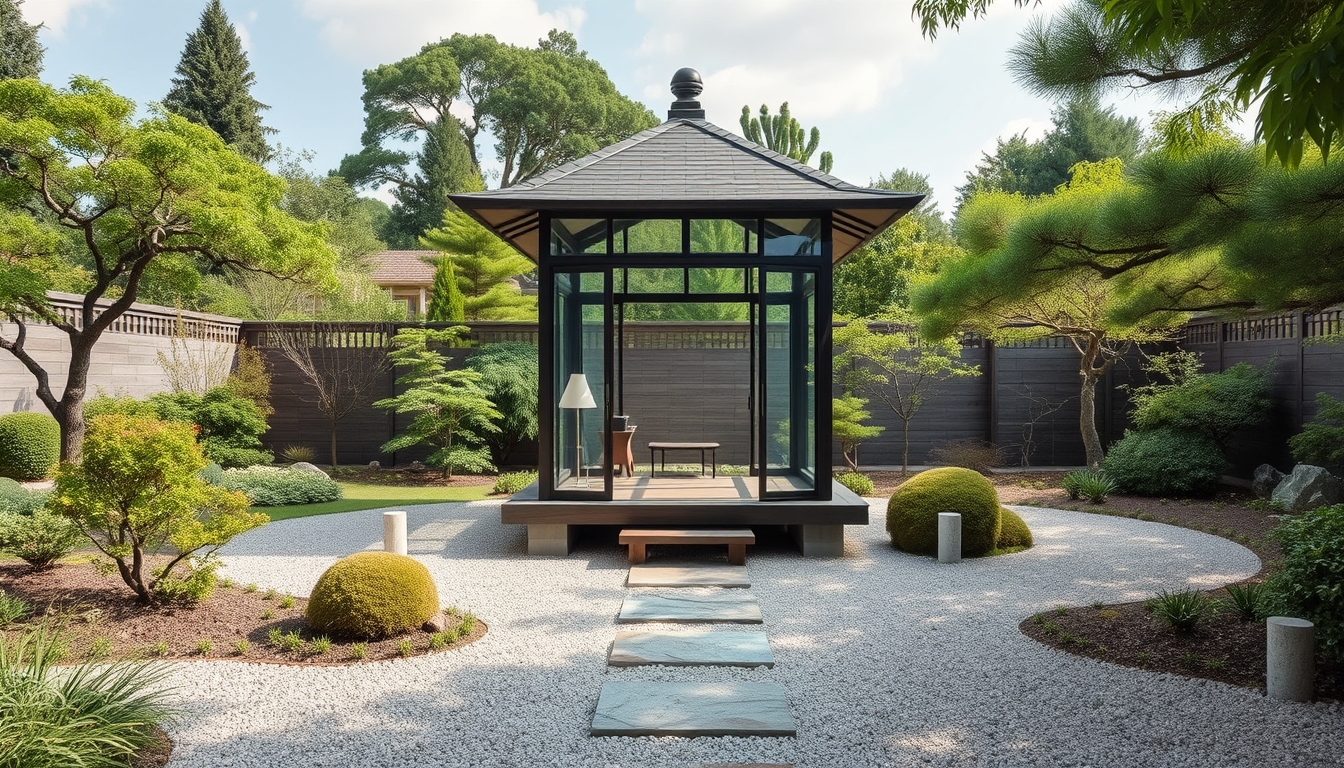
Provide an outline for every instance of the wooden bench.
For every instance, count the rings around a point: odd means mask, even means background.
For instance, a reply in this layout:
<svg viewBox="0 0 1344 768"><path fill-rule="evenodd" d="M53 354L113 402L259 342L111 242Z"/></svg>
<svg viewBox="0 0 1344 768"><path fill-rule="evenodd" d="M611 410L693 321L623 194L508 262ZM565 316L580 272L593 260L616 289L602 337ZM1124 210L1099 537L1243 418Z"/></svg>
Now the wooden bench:
<svg viewBox="0 0 1344 768"><path fill-rule="evenodd" d="M728 544L728 562L733 565L745 565L746 545L755 543L754 533L749 529L708 529L698 530L676 529L624 529L619 534L619 543L628 545L628 562L633 565L642 564L646 561L646 545L653 544L712 545Z"/></svg>
<svg viewBox="0 0 1344 768"><path fill-rule="evenodd" d="M716 451L720 444L716 442L650 442L648 446L650 450L651 458L650 478L655 475L654 465L655 459L655 452L661 452L662 467L665 472L666 450L699 450L701 454L701 475L703 476L706 467L705 452L709 450L712 477L716 478Z"/></svg>

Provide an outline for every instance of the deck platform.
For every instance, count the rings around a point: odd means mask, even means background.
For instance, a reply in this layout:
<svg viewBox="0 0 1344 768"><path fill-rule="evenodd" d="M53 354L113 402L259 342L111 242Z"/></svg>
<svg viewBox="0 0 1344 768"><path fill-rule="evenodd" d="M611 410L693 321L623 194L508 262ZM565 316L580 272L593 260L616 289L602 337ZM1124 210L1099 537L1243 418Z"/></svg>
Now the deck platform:
<svg viewBox="0 0 1344 768"><path fill-rule="evenodd" d="M564 500L539 500L536 483L502 503L501 523L528 525L530 554L566 555L574 540L575 526L592 525L623 526L716 526L740 528L755 526L788 526L806 556L839 556L843 551L843 525L868 525L868 503L833 480L831 500L804 499L761 501L753 495L757 478L741 477L652 478L641 476L615 479L612 501Z"/></svg>

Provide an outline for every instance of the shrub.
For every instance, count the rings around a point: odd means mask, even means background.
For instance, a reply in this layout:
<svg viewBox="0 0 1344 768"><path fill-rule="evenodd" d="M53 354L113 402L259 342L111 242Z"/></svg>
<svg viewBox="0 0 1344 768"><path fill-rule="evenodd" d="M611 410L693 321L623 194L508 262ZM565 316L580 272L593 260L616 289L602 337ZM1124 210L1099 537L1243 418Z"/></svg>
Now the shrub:
<svg viewBox="0 0 1344 768"><path fill-rule="evenodd" d="M362 639L378 639L417 629L440 610L436 586L427 568L408 556L385 552L359 552L338 561L325 571L315 585L306 608L306 620L316 630L343 637Z"/></svg>
<svg viewBox="0 0 1344 768"><path fill-rule="evenodd" d="M1034 546L1034 540L1028 525L1020 516L1011 510L1004 508L1000 508L1000 529L995 548L1001 550L1022 548L1024 549Z"/></svg>
<svg viewBox="0 0 1344 768"><path fill-rule="evenodd" d="M44 624L16 637L0 635L0 739L0 764L28 768L63 768L67 766L112 766L129 764L132 757L156 741L153 728L174 717L175 711L167 704L168 693L160 683L168 669L143 662L106 662L91 660L57 670L56 666L67 646L54 630Z"/></svg>
<svg viewBox="0 0 1344 768"><path fill-rule="evenodd" d="M59 425L53 417L47 414L32 412L20 412L0 416L0 476L21 480L33 480L46 478L55 464L59 461L61 441Z"/></svg>
<svg viewBox="0 0 1344 768"><path fill-rule="evenodd" d="M29 516L0 511L0 551L8 552L30 564L36 570L44 570L74 549L85 539L82 532L73 522L62 516L43 510L38 510Z"/></svg>
<svg viewBox="0 0 1344 768"><path fill-rule="evenodd" d="M497 478L492 493L499 494L516 494L538 480L538 473L534 471L519 471L521 472L502 473Z"/></svg>
<svg viewBox="0 0 1344 768"><path fill-rule="evenodd" d="M1266 582L1264 608L1267 614L1299 617L1315 623L1317 649L1321 654L1338 661L1344 661L1344 504L1307 512L1284 521L1270 533L1280 543L1283 553L1282 568Z"/></svg>
<svg viewBox="0 0 1344 768"><path fill-rule="evenodd" d="M0 478L0 512L5 512L22 515L30 515L44 506L49 495L48 491L38 491L26 489L16 481L10 478Z"/></svg>
<svg viewBox="0 0 1344 768"><path fill-rule="evenodd" d="M213 592L216 585L216 574L221 564L217 558L210 558L203 561L193 561L187 575L175 574L166 575L161 567L152 571L155 581L154 590L161 602L170 602L190 605L205 601Z"/></svg>
<svg viewBox="0 0 1344 768"><path fill-rule="evenodd" d="M1103 465L1107 474L1126 492L1154 496L1173 496L1208 493L1214 489L1226 467L1226 462L1217 444L1207 437L1166 429L1147 432L1129 432L1111 447Z"/></svg>
<svg viewBox="0 0 1344 768"><path fill-rule="evenodd" d="M1252 621L1262 617L1261 605L1263 605L1265 592L1263 583L1252 582L1242 585L1233 584L1227 587L1229 602L1242 621Z"/></svg>
<svg viewBox="0 0 1344 768"><path fill-rule="evenodd" d="M930 461L936 465L965 468L987 475L992 467L999 466L1002 462L1001 451L996 445L975 439L952 440L932 449L928 455Z"/></svg>
<svg viewBox="0 0 1344 768"><path fill-rule="evenodd" d="M253 467L245 469L228 469L223 472L222 486L230 490L243 492L252 504L258 506L281 506L327 502L341 498L342 493L338 484L326 476L298 469L275 467Z"/></svg>
<svg viewBox="0 0 1344 768"><path fill-rule="evenodd" d="M1313 419L1304 426L1302 432L1290 438L1288 443L1297 462L1328 466L1344 465L1344 401L1337 400L1322 392L1316 394L1317 412Z"/></svg>
<svg viewBox="0 0 1344 768"><path fill-rule="evenodd" d="M1061 482L1061 486L1068 496L1070 500L1078 500L1081 496L1081 480L1086 470L1078 470L1067 473L1063 478Z"/></svg>
<svg viewBox="0 0 1344 768"><path fill-rule="evenodd" d="M1201 592L1189 588L1176 592L1161 591L1149 604L1153 615L1179 632L1193 632L1202 621L1216 612L1216 604Z"/></svg>
<svg viewBox="0 0 1344 768"><path fill-rule="evenodd" d="M536 438L538 434L538 401L539 377L537 346L526 342L503 342L484 345L466 361L466 366L482 375L479 384L501 415L494 420L500 431L480 435L488 443L494 463L505 463L516 446L522 441Z"/></svg>
<svg viewBox="0 0 1344 768"><path fill-rule="evenodd" d="M55 491L47 506L73 520L98 549L116 561L122 578L144 604L158 601L157 582L170 578L175 567L189 560L197 569L208 565L216 550L240 533L268 522L266 515L249 513L245 496L212 486L195 476L206 464L190 426L141 417L106 415L95 417L88 426L80 464L63 464L57 472ZM145 574L145 554L160 551L174 551L174 558L161 570Z"/></svg>
<svg viewBox="0 0 1344 768"><path fill-rule="evenodd" d="M1271 405L1269 396L1272 373L1270 367L1258 368L1241 362L1220 373L1199 373L1186 370L1173 384L1150 386L1136 390L1133 418L1137 431L1144 432L1165 429L1198 434L1221 445L1234 431L1259 424L1268 417Z"/></svg>
<svg viewBox="0 0 1344 768"><path fill-rule="evenodd" d="M302 462L311 463L315 460L316 456L314 449L309 446L303 445L286 445L280 452L281 457L286 461L293 463L297 463Z"/></svg>
<svg viewBox="0 0 1344 768"><path fill-rule="evenodd" d="M840 484L852 492L860 496L871 496L874 491L874 485L871 479L860 473L856 472L845 472L835 478Z"/></svg>
<svg viewBox="0 0 1344 768"><path fill-rule="evenodd" d="M1085 498L1091 502L1097 504L1103 503L1117 488L1116 483L1103 472L1085 470L1071 473L1070 476L1074 476L1071 485L1075 492L1071 491L1069 496L1073 499Z"/></svg>
<svg viewBox="0 0 1344 768"><path fill-rule="evenodd" d="M962 548L964 556L979 556L995 548L999 537L1001 514L997 496L991 483L979 474L966 468L944 467L921 472L898 487L889 500L887 515L887 529L896 548L907 552L933 556L937 550L937 515L941 512L959 512L962 516Z"/></svg>
<svg viewBox="0 0 1344 768"><path fill-rule="evenodd" d="M272 464L273 454L263 450L259 437L268 429L264 416L253 401L237 394L226 385L209 390L203 396L185 392L154 395L150 400L160 419L196 424L199 428L199 436L206 458L225 467L244 467Z"/></svg>
<svg viewBox="0 0 1344 768"><path fill-rule="evenodd" d="M8 594L0 589L0 630L29 616L32 612L31 606L20 598Z"/></svg>
<svg viewBox="0 0 1344 768"><path fill-rule="evenodd" d="M203 481L213 486L222 486L224 477L221 465L211 462L198 472L196 476Z"/></svg>

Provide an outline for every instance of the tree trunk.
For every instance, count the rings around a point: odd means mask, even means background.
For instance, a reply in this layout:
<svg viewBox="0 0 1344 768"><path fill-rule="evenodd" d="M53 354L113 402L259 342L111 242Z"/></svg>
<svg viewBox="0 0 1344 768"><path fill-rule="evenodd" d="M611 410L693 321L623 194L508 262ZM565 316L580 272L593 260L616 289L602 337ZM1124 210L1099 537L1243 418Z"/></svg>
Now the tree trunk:
<svg viewBox="0 0 1344 768"><path fill-rule="evenodd" d="M1082 384L1080 395L1080 429L1084 444L1087 464L1090 469L1098 469L1104 457L1103 449L1096 422L1096 387L1101 377L1092 372L1092 366L1084 360L1084 366L1080 373Z"/></svg>
<svg viewBox="0 0 1344 768"><path fill-rule="evenodd" d="M71 336L70 365L64 390L54 416L59 424L61 433L61 462L77 463L80 459L86 428L84 417L84 399L87 389L87 381L93 347L97 337L89 338L85 332Z"/></svg>
<svg viewBox="0 0 1344 768"><path fill-rule="evenodd" d="M331 469L334 470L337 468L337 421L332 418L330 433L330 459Z"/></svg>
<svg viewBox="0 0 1344 768"><path fill-rule="evenodd" d="M902 426L903 449L902 458L902 470L901 474L904 479L908 471L909 435L910 419L902 419Z"/></svg>

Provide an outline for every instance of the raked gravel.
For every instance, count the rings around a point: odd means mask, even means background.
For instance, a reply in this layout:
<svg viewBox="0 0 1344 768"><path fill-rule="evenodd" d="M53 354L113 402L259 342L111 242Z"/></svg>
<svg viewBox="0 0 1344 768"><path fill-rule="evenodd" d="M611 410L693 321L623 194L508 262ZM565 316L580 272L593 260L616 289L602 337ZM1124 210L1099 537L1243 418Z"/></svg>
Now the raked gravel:
<svg viewBox="0 0 1344 768"><path fill-rule="evenodd" d="M1034 531L1038 546L1024 553L947 565L893 551L886 539L882 501L874 501L871 526L848 528L844 559L805 559L783 547L760 546L749 552L750 593L759 598L777 665L772 669L642 667L611 670L605 665L628 570L613 535L563 558L527 557L523 529L500 524L495 501L409 507L410 552L434 573L443 602L474 610L491 628L485 639L460 650L411 659L349 667L308 668L231 662L181 663L171 673L188 713L173 729L173 768L347 766L563 766L679 768L703 762L791 763L814 768L853 766L1167 766L1344 766L1344 710L1339 705L1278 703L1253 690L1123 668L1057 652L1021 636L1016 625L1027 615L1056 606L1142 599L1161 588L1212 587L1253 575L1260 566L1255 554L1222 538L1155 523L1034 508L1017 509ZM606 680L741 680L779 683L787 690L798 727L798 738L592 738L586 734L602 682ZM223 551L228 577L305 595L323 570L341 555L382 546L379 510L281 521L241 536Z"/></svg>

